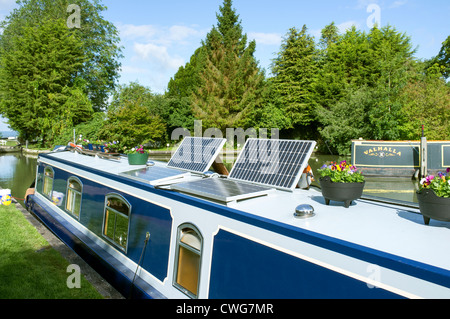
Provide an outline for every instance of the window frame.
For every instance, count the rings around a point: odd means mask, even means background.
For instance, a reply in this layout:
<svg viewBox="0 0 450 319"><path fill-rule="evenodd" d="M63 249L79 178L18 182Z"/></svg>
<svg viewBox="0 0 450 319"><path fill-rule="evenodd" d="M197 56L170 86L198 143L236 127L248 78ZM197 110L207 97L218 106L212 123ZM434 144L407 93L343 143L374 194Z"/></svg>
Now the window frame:
<svg viewBox="0 0 450 319"><path fill-rule="evenodd" d="M190 223L184 223L177 227L177 239L176 244L174 264L173 279L173 286L182 292L189 297L193 299L198 299L199 297L200 284L203 254L204 241L202 233L199 230L194 224ZM199 259L197 283L197 293L195 294L187 289L177 282L177 278L179 271L180 262L179 258L180 252L180 247L187 249L191 252L198 254ZM189 229L195 232L200 240L200 248L199 252L196 248L185 243L181 242L183 231L185 229Z"/></svg>
<svg viewBox="0 0 450 319"><path fill-rule="evenodd" d="M64 210L70 215L78 220L80 220L81 210L82 206L83 192L84 186L80 179L76 176L72 176L68 179L67 183L66 192L66 201L64 206ZM74 206L75 202L72 203L72 208L73 210L69 210L67 206L68 205L69 197L69 190L79 195L80 197L80 205L78 213L78 215L76 215L74 211ZM75 190L76 189L70 187L71 180L73 180L78 183L81 187L81 191Z"/></svg>
<svg viewBox="0 0 450 319"><path fill-rule="evenodd" d="M52 196L53 192L54 184L55 171L54 171L53 167L49 166L45 166L43 174L43 175L42 194L49 199L52 200ZM51 180L50 189L50 194L48 194L45 192L47 181L47 180ZM52 174L52 176L50 177L46 175L47 170L51 170Z"/></svg>
<svg viewBox="0 0 450 319"><path fill-rule="evenodd" d="M107 242L111 244L115 247L126 253L128 249L130 225L130 221L132 206L127 199L123 196L119 194L115 193L110 193L105 195L104 209L103 213L102 232L102 236ZM114 240L116 228L116 219L114 222L114 234L112 238L105 234L105 227L107 219L107 211L108 209L113 211L114 213L127 218L128 222L127 229L127 239L125 247L120 244ZM113 198L121 200L128 208L128 216L126 216L121 212L118 211L113 208L109 207L107 204L109 198Z"/></svg>

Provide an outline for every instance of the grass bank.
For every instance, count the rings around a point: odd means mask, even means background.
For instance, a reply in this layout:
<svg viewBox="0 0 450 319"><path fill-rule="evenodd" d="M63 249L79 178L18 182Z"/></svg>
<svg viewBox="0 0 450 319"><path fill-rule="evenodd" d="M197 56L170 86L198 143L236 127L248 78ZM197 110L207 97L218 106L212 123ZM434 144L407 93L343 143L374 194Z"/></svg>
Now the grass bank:
<svg viewBox="0 0 450 319"><path fill-rule="evenodd" d="M81 288L70 289L67 285L68 278L74 272L67 272L68 261L62 257L60 253L52 248L49 244L26 219L21 212L13 204L9 206L0 206L0 299L100 299L104 297L81 275Z"/></svg>

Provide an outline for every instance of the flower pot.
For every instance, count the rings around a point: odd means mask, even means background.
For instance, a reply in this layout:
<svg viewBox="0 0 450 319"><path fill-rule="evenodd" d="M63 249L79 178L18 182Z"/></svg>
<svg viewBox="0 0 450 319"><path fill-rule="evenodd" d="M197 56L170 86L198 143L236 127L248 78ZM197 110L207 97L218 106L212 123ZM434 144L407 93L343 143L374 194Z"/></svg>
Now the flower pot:
<svg viewBox="0 0 450 319"><path fill-rule="evenodd" d="M433 219L446 222L450 221L450 198L446 198L437 196L433 190L429 189L423 189L417 192L417 196L419 203L420 211L423 216L424 222L427 225L429 225L430 219Z"/></svg>
<svg viewBox="0 0 450 319"><path fill-rule="evenodd" d="M132 154L128 154L128 163L131 165L145 165L147 162L149 154L147 153L136 153Z"/></svg>
<svg viewBox="0 0 450 319"><path fill-rule="evenodd" d="M330 200L339 201L343 201L346 208L350 208L349 207L353 200L359 199L362 195L365 184L365 182L359 183L336 183L332 182L330 177L326 176L319 179L322 191L322 194L325 200L326 205L329 205Z"/></svg>

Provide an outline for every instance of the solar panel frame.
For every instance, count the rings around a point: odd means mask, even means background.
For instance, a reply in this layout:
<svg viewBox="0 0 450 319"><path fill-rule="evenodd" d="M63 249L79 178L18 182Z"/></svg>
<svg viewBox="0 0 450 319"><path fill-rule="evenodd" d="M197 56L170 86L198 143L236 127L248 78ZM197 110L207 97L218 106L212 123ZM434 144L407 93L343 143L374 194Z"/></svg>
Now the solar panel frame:
<svg viewBox="0 0 450 319"><path fill-rule="evenodd" d="M217 158L227 139L221 138L189 137L185 137L175 153L174 153L166 166L169 167L196 173L203 173L209 170L214 161Z"/></svg>
<svg viewBox="0 0 450 319"><path fill-rule="evenodd" d="M133 170L120 173L120 175L135 180L148 183L154 186L159 184L163 182L172 181L181 178L186 177L190 175L190 173L185 171L177 170L163 166L152 166Z"/></svg>
<svg viewBox="0 0 450 319"><path fill-rule="evenodd" d="M292 191L296 187L312 153L316 144L316 141L310 141L270 139L261 139L249 138L246 142L233 167L228 178L235 180L253 183L260 185L272 187L279 189Z"/></svg>
<svg viewBox="0 0 450 319"><path fill-rule="evenodd" d="M170 189L182 192L226 203L228 203L240 200L258 197L266 195L275 190L272 188L223 178L207 178L201 180L185 182L172 185Z"/></svg>

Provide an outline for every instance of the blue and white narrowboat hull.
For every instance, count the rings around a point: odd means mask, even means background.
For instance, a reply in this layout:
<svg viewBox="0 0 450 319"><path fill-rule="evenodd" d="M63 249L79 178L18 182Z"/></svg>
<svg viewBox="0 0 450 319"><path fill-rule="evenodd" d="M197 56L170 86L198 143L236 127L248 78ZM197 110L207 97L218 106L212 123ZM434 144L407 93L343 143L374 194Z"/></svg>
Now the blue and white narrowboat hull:
<svg viewBox="0 0 450 319"><path fill-rule="evenodd" d="M114 161L67 151L39 155L35 194L28 197L27 204L32 212L68 245L89 262L127 297L224 299L229 298L286 298L450 298L450 224L434 221L426 227L417 208L357 199L348 210L339 202L326 206L320 191L313 188L288 191L275 189L259 196L223 202L175 189L177 184L220 177L206 177L200 174L182 174L154 183L133 177L129 172L144 171L154 168L167 169L167 163L154 162L154 166L130 166L124 156ZM302 203L314 207L315 217L302 219L294 216L295 208Z"/></svg>

